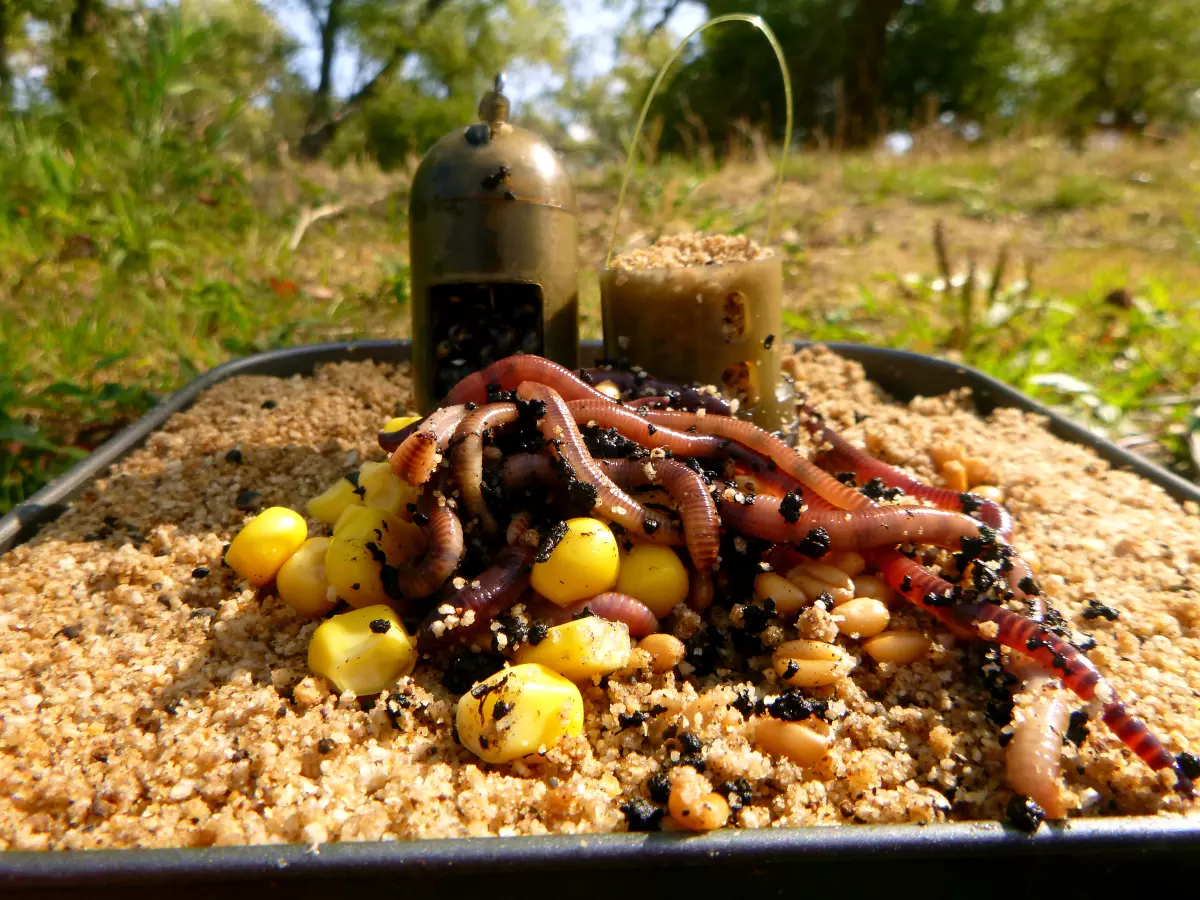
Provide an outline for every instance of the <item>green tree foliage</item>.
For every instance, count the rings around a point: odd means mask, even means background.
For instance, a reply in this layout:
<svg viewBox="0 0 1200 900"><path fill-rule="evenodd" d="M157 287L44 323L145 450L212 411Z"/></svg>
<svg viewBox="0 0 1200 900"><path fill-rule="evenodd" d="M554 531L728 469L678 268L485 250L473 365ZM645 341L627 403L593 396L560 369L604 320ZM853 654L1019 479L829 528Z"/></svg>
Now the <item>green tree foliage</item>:
<svg viewBox="0 0 1200 900"><path fill-rule="evenodd" d="M299 87L300 81L288 68L294 46L275 19L253 0L191 0L177 4L128 2L124 0L20 0L22 14L13 18L17 31L7 47L20 50L27 78L26 115L56 114L71 127L103 132L118 126L134 130L145 126L146 117L195 136L231 108L240 113L230 127L247 140L262 132L267 123L260 112ZM31 73L40 70L46 73L38 82ZM245 115L242 106L256 111ZM11 5L19 0L1 0Z"/></svg>
<svg viewBox="0 0 1200 900"><path fill-rule="evenodd" d="M83 80L69 100L25 109L0 125L0 219L20 218L25 228L38 232L48 246L75 241L71 252L106 253L111 267L144 266L157 254L170 253L170 234L206 204L224 203L233 207L246 201L239 190L242 160L247 151L266 152L263 135L272 132L272 109L262 101L260 77L274 67L280 79L286 77L287 44L274 22L255 7L224 0L197 7L150 6L127 17L113 17L114 27L97 36L96 46L104 49L90 56ZM111 86L108 94L93 93L95 81Z"/></svg>
<svg viewBox="0 0 1200 900"><path fill-rule="evenodd" d="M784 92L778 66L762 35L745 25L735 24L706 31L697 52L685 56L680 71L674 75L661 108L666 124L662 139L666 148L685 146L690 132L699 140L709 139L718 146L737 133L742 123L752 122L774 136L781 136L784 125ZM706 5L713 16L739 11L759 14L769 23L785 50L795 93L796 125L803 132L829 128L834 119L836 103L834 83L845 53L847 25L840 0L714 0Z"/></svg>
<svg viewBox="0 0 1200 900"><path fill-rule="evenodd" d="M1032 119L1078 133L1103 122L1134 128L1149 122L1182 123L1196 116L1196 94L1200 86L1200 19L1191 0L973 0L710 0L706 7L712 16L737 11L757 12L771 25L784 45L797 94L796 119L802 137L818 135L845 145L860 144L887 128L925 125L928 113L950 112L1001 128L1012 122ZM783 97L774 61L752 29L733 26L705 33L701 46L675 78L661 109L667 124L662 137L666 147L687 150L701 122L715 143L751 124L778 139L783 125Z"/></svg>
<svg viewBox="0 0 1200 900"><path fill-rule="evenodd" d="M712 15L744 10L759 14L771 26L784 46L796 94L795 115L801 137L817 136L847 144L859 144L889 125L905 126L923 115L930 97L938 109L976 113L988 108L1007 72L996 48L1013 38L1019 11L1010 3L973 0L712 0L706 5ZM775 60L763 49L763 37L746 28L732 26L705 34L703 52L674 80L670 101L664 105L670 126L663 137L669 143L686 144L682 134L700 119L715 136L737 133L750 123L780 138L784 121L783 91Z"/></svg>
<svg viewBox="0 0 1200 900"><path fill-rule="evenodd" d="M393 79L364 112L360 135L352 136L351 145L359 145L385 167L395 166L411 155L421 153L444 134L476 119L477 101L499 72L536 64L560 75L565 69L562 6L550 0L508 0L502 3L461 0L447 6L439 17L437 27L428 28L420 45L411 51L403 71ZM386 44L389 39L385 31L372 32L372 39Z"/></svg>
<svg viewBox="0 0 1200 900"><path fill-rule="evenodd" d="M470 119L477 95L499 69L532 61L559 68L564 60L561 4L545 0L300 0L321 36L318 82L311 99L306 130L299 143L301 154L312 159L325 153L341 132L350 132L337 141L338 152L363 151L375 155L384 166L391 166L453 126ZM334 98L333 72L336 56L352 50L368 75L346 98Z"/></svg>
<svg viewBox="0 0 1200 900"><path fill-rule="evenodd" d="M986 121L993 121L1012 100L1010 86L1013 71L1019 64L1018 36L1028 24L1032 9L1042 0L996 0L987 3L976 0L925 0L903 4L890 23L884 75L884 112L888 119L902 127L923 124L932 104L934 112L951 112Z"/></svg>
<svg viewBox="0 0 1200 900"><path fill-rule="evenodd" d="M10 59L12 36L19 28L18 12L12 0L0 0L0 112L3 112L11 101L12 87L12 68Z"/></svg>
<svg viewBox="0 0 1200 900"><path fill-rule="evenodd" d="M632 26L617 39L617 51L613 69L606 77L590 79L568 79L562 98L563 105L581 118L592 135L591 143L596 148L613 155L622 155L631 138L638 111L657 72L673 52L675 40L661 28L645 29ZM702 122L698 122L695 130L682 132L684 137L690 139L695 131L700 136L700 143L692 143L697 147L706 140ZM684 94L679 94L680 112L690 114L689 98ZM685 72L694 54L686 55L677 64L680 73Z"/></svg>
<svg viewBox="0 0 1200 900"><path fill-rule="evenodd" d="M497 70L537 68L555 93L552 102L527 103L516 112L563 143L568 120L586 123L602 156L621 152L645 90L675 39L663 26L680 7L680 0L602 0L626 17L613 70L590 78L577 75L597 49L590 35L567 47L563 0L0 0L0 108L17 106L22 117L51 110L65 123L60 138L123 127L144 142L158 139L132 109L174 129L169 141L203 143L205 134L220 132L227 146L267 155L284 140L304 156L369 157L391 167L428 146L437 136L473 117L476 100ZM886 129L919 126L947 111L997 133L1014 123L1033 121L1080 137L1099 122L1129 129L1194 121L1200 84L1200 18L1189 0L708 0L707 13L755 12L771 25L784 45L796 91L797 136L845 146L864 144ZM688 153L721 149L753 128L778 141L785 121L781 78L760 34L742 25L709 31L686 54L657 108L650 132L664 150ZM318 36L314 71L301 73L276 11L308 16ZM161 56L161 32L173 15L183 62ZM361 76L349 91L334 82L348 59L357 62ZM169 70L171 87L157 79Z"/></svg>
<svg viewBox="0 0 1200 900"><path fill-rule="evenodd" d="M1021 36L1021 55L1018 62L1021 108L1043 122L1061 124L1077 135L1101 120L1123 128L1137 128L1149 122L1179 123L1194 119L1200 79L1200 9L1185 0L1041 0L1030 13L1028 26Z"/></svg>

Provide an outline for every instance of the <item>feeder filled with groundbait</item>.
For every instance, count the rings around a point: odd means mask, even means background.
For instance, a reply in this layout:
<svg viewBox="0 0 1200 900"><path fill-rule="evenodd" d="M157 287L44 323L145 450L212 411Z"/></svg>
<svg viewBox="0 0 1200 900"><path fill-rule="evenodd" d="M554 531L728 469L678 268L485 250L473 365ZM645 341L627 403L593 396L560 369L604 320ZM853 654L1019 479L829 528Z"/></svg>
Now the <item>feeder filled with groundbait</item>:
<svg viewBox="0 0 1200 900"><path fill-rule="evenodd" d="M424 156L413 179L409 211L413 357L416 397L422 412L429 412L461 378L515 352L542 355L572 368L578 364L578 231L575 195L564 165L540 137L508 122L509 105L501 76L479 104L480 122L446 135Z"/></svg>
<svg viewBox="0 0 1200 900"><path fill-rule="evenodd" d="M789 148L792 125L791 85L783 52L770 28L757 16L735 13L710 19L683 39L659 72L645 100L630 148L612 227L608 259L599 272L605 355L617 362L639 367L666 381L717 386L728 399L738 401L738 413L763 428L790 436L796 428L793 388L781 372L781 350L783 283L783 253L770 250L773 217ZM773 48L783 76L786 110L783 149L775 182L775 193L767 206L767 251L757 258L720 264L625 268L613 255L620 213L638 147L638 138L655 95L670 68L693 36L711 27L731 22L747 23L763 32Z"/></svg>

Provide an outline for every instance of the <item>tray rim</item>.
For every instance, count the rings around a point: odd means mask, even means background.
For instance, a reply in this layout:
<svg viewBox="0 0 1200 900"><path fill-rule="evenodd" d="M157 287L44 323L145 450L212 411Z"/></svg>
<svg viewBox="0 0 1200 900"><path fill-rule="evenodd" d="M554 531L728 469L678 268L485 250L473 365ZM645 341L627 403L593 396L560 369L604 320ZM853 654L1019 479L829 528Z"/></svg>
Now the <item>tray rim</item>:
<svg viewBox="0 0 1200 900"><path fill-rule="evenodd" d="M501 871L514 866L554 869L570 866L633 863L650 866L706 864L761 865L769 862L853 860L883 855L913 859L943 857L949 852L997 857L1091 853L1143 855L1200 851L1200 818L1124 816L1070 820L1030 836L993 822L964 822L929 825L874 825L727 830L687 837L670 834L606 834L424 839L378 842L341 842L323 845L317 855L301 844L266 844L234 847L0 852L0 890L153 883L180 880L208 882L257 877L276 880L413 871L471 873ZM189 407L206 389L240 374L271 374L263 368L291 369L284 377L303 374L325 361L403 360L412 344L404 338L301 345L233 359L197 377L0 519L0 555L33 537L40 526L58 517L70 499L144 441L172 415ZM1056 436L1092 447L1116 466L1132 470L1168 491L1177 500L1200 500L1200 487L1113 445L1007 385L970 367L913 352L846 343L797 341L795 347L820 345L860 363L865 359L901 367L917 365L969 383L982 406L1014 407L1045 417ZM584 351L599 352L599 341L586 341Z"/></svg>
<svg viewBox="0 0 1200 900"><path fill-rule="evenodd" d="M1143 859L1194 852L1200 847L1200 820L1180 818L1116 817L1072 820L1026 835L999 823L977 822L934 824L781 827L758 829L724 829L706 834L664 833L621 833L503 837L462 837L380 841L348 841L321 845L318 852L303 844L268 844L204 848L0 852L0 890L152 883L205 883L262 877L276 881L418 873L423 876L498 873L517 868L545 871L635 863L646 867L702 866L716 864L754 866L900 859L931 860L952 855L962 858L1017 859L1091 855L1134 856Z"/></svg>

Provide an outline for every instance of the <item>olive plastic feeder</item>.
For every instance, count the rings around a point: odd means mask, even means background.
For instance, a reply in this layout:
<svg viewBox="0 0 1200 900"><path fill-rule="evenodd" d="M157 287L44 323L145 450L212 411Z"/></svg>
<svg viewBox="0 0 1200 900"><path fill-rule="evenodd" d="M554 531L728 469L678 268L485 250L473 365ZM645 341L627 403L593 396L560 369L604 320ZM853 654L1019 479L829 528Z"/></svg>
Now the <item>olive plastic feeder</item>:
<svg viewBox="0 0 1200 900"><path fill-rule="evenodd" d="M739 413L765 429L790 431L794 426L794 400L790 383L781 377L782 257L778 253L761 259L720 265L638 269L603 268L600 273L605 356L644 368L658 378L683 383L711 384L739 403Z"/></svg>
<svg viewBox="0 0 1200 900"><path fill-rule="evenodd" d="M572 368L578 365L578 231L575 195L566 170L555 152L536 134L508 123L509 104L501 76L479 104L480 122L444 136L424 156L413 179L409 209L413 359L416 399L422 412L429 412L463 376L517 352L540 354Z"/></svg>

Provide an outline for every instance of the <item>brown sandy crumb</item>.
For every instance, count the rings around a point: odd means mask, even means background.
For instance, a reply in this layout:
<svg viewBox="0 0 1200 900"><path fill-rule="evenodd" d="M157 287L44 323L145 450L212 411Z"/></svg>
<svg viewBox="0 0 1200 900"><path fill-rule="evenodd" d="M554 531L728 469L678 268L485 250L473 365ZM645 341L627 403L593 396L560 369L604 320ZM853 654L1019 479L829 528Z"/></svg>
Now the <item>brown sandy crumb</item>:
<svg viewBox="0 0 1200 900"><path fill-rule="evenodd" d="M423 664L391 695L366 703L307 673L305 648L316 622L300 619L268 592L254 592L221 564L223 549L250 514L233 502L244 490L295 509L364 460L383 458L373 436L410 394L407 368L357 362L323 366L312 378L239 377L214 388L86 492L62 518L0 560L0 849L178 846L624 830L631 802L658 803L665 770L694 766L714 790L741 783L730 821L743 827L1000 819L1008 801L1001 727L990 720L979 645L958 643L923 612L894 601L892 628L920 630L933 640L932 656L907 667L864 660L836 687L810 692L803 708L828 726L832 748L823 760L806 767L755 750L750 720L800 707L775 679L769 648L783 633L777 623L761 632L765 648L746 672L723 670L709 643L711 632L735 633L728 611L714 608L708 625L682 607L664 624L688 649L680 667L653 673L646 654L634 654L636 668L584 687L585 735L510 766L484 766L453 740L454 694ZM818 348L786 360L808 396L852 442L928 481L936 476L929 449L952 441L987 464L1017 521L1015 547L1039 560L1040 584L1072 629L1092 635L1091 658L1175 753L1200 746L1200 520L1138 477L1111 469L1087 449L1052 438L1036 418L1008 409L977 418L964 392L894 404L864 379L861 368ZM1096 722L1079 745L1067 747L1066 789L1080 804L1075 814L1198 814ZM1087 618L1094 600L1120 615Z"/></svg>
<svg viewBox="0 0 1200 900"><path fill-rule="evenodd" d="M707 235L697 232L676 235L662 236L649 246L632 250L616 257L612 263L611 268L630 270L657 268L680 268L694 266L719 265L748 262L771 257L774 252L769 248L764 248L745 235Z"/></svg>

